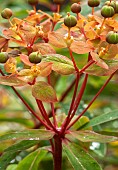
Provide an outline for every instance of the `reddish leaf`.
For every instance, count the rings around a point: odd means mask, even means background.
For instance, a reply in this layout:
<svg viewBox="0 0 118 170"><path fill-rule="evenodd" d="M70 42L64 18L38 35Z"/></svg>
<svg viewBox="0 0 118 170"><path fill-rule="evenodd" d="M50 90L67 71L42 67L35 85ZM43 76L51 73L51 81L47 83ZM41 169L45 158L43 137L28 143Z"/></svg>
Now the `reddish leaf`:
<svg viewBox="0 0 118 170"><path fill-rule="evenodd" d="M30 66L34 65L34 64L30 62L28 56L23 54L20 54L20 58L23 63Z"/></svg>
<svg viewBox="0 0 118 170"><path fill-rule="evenodd" d="M98 54L94 52L91 52L92 59L97 62L96 63L96 64L101 67L105 69L108 69L109 68L107 64L101 59L100 58Z"/></svg>
<svg viewBox="0 0 118 170"><path fill-rule="evenodd" d="M50 43L56 47L59 48L66 48L67 46L67 44L65 42L64 37L61 33L57 32L50 32L48 37L49 39L49 43Z"/></svg>
<svg viewBox="0 0 118 170"><path fill-rule="evenodd" d="M41 81L37 82L32 88L32 94L35 98L45 102L57 102L57 99L56 94L54 90L48 83Z"/></svg>
<svg viewBox="0 0 118 170"><path fill-rule="evenodd" d="M75 69L74 69L72 61L66 57L58 54L51 54L53 55L48 55L44 56L47 57L43 59L43 61L48 62L52 62L53 64L52 65L52 69L60 74L64 75L68 75L74 73Z"/></svg>
<svg viewBox="0 0 118 170"><path fill-rule="evenodd" d="M87 53L91 51L91 46L85 42L81 41L73 41L73 42L70 47L72 51L78 54L83 54Z"/></svg>
<svg viewBox="0 0 118 170"><path fill-rule="evenodd" d="M46 77L47 76L51 73L52 69L52 63L50 62L41 62L40 64L36 64L40 66L40 76Z"/></svg>
<svg viewBox="0 0 118 170"><path fill-rule="evenodd" d="M13 86L22 86L26 84L25 82L19 79L18 79L17 75L11 75L9 76L0 76L0 84L4 85Z"/></svg>
<svg viewBox="0 0 118 170"><path fill-rule="evenodd" d="M0 38L0 51L7 43L8 45L8 40L4 38Z"/></svg>
<svg viewBox="0 0 118 170"><path fill-rule="evenodd" d="M56 52L55 51L50 44L46 43L36 43L38 44L34 44L33 49L33 51L39 51L42 55L51 54L55 54Z"/></svg>
<svg viewBox="0 0 118 170"><path fill-rule="evenodd" d="M11 38L8 42L8 46L12 48L15 47L26 47L27 45L25 41L15 39Z"/></svg>

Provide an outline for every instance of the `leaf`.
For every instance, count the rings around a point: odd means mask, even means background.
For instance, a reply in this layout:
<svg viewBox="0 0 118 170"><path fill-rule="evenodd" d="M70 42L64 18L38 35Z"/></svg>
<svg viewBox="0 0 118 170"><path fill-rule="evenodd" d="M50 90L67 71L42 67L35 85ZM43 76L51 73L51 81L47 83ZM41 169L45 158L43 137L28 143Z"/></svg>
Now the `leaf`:
<svg viewBox="0 0 118 170"><path fill-rule="evenodd" d="M118 138L113 136L108 136L99 134L92 131L87 130L83 131L70 131L69 134L68 133L66 137L73 140L73 138L75 138L83 142L96 142L105 143L114 141L118 140Z"/></svg>
<svg viewBox="0 0 118 170"><path fill-rule="evenodd" d="M52 63L50 62L42 62L38 64L37 64L40 68L40 76L47 77L50 73L51 75L52 67Z"/></svg>
<svg viewBox="0 0 118 170"><path fill-rule="evenodd" d="M6 170L16 170L17 166L17 164L12 164L14 165L9 165Z"/></svg>
<svg viewBox="0 0 118 170"><path fill-rule="evenodd" d="M70 47L70 49L74 52L78 54L83 54L87 53L91 51L91 46L88 44L82 41L73 41L73 42Z"/></svg>
<svg viewBox="0 0 118 170"><path fill-rule="evenodd" d="M55 54L56 52L55 51L50 44L46 43L36 43L38 44L34 44L33 49L35 51L39 51L42 55L51 54Z"/></svg>
<svg viewBox="0 0 118 170"><path fill-rule="evenodd" d="M40 129L42 130L35 129L31 129L31 130L18 131L9 133L2 136L0 136L0 141L11 140L46 140L51 139L54 135L55 134L51 131L47 130Z"/></svg>
<svg viewBox="0 0 118 170"><path fill-rule="evenodd" d="M98 66L94 64L84 71L87 73L87 74L99 76L108 76L114 73L118 68L118 59L115 59L111 60L102 60L108 65L109 69L105 69Z"/></svg>
<svg viewBox="0 0 118 170"><path fill-rule="evenodd" d="M4 38L0 38L0 50L6 45L8 44L8 40Z"/></svg>
<svg viewBox="0 0 118 170"><path fill-rule="evenodd" d="M28 56L23 54L20 54L20 58L23 63L29 66L33 66L34 64L30 62Z"/></svg>
<svg viewBox="0 0 118 170"><path fill-rule="evenodd" d="M85 124L89 122L89 118L86 116L82 116L71 128L72 130L76 130L82 128ZM73 120L78 117L76 116L75 115Z"/></svg>
<svg viewBox="0 0 118 170"><path fill-rule="evenodd" d="M51 32L48 34L49 42L50 43L54 46L58 48L66 48L67 46L67 44L65 42L64 37L61 33L57 32Z"/></svg>
<svg viewBox="0 0 118 170"><path fill-rule="evenodd" d="M22 86L26 84L25 82L17 78L17 75L12 75L8 76L0 76L0 84L4 85L13 86Z"/></svg>
<svg viewBox="0 0 118 170"><path fill-rule="evenodd" d="M16 170L23 170L25 166L25 168L27 170L38 170L39 168L39 164L44 157L46 156L47 152L47 151L39 149L30 154L21 161L20 162L18 165Z"/></svg>
<svg viewBox="0 0 118 170"><path fill-rule="evenodd" d="M74 69L72 61L66 57L62 55L58 54L51 54L53 55L48 55L44 56L47 57L43 59L43 61L48 62L52 62L53 63L52 68L54 71L60 74L64 75L68 75L74 73L75 69Z"/></svg>
<svg viewBox="0 0 118 170"><path fill-rule="evenodd" d="M0 158L0 169L2 170L6 170L7 165L11 162L9 161L11 161L18 155L19 151L21 151L29 148L39 143L39 141L29 140L25 140L27 141L21 141L7 148L4 152L4 153Z"/></svg>
<svg viewBox="0 0 118 170"><path fill-rule="evenodd" d="M70 162L74 169L75 170L93 170L91 169L96 170L102 170L102 169L98 163L82 148L80 146L73 143L69 144L70 145L65 144L64 143L63 148Z"/></svg>
<svg viewBox="0 0 118 170"><path fill-rule="evenodd" d="M17 123L22 124L27 127L31 127L30 128L34 127L34 125L33 121L32 121L28 119L17 117L10 118L6 117L0 117L0 122L4 122L2 121L7 122L13 122Z"/></svg>
<svg viewBox="0 0 118 170"><path fill-rule="evenodd" d="M8 38L3 34L3 31L5 28L1 26L0 27L0 37Z"/></svg>
<svg viewBox="0 0 118 170"><path fill-rule="evenodd" d="M101 67L105 69L109 69L108 65L101 59L100 58L98 54L94 52L91 52L92 59L97 62L96 63L96 64Z"/></svg>
<svg viewBox="0 0 118 170"><path fill-rule="evenodd" d="M4 152L12 152L25 150L33 146L34 146L40 142L39 140L25 140L21 141L19 143L19 141L11 146L4 150Z"/></svg>
<svg viewBox="0 0 118 170"><path fill-rule="evenodd" d="M92 143L90 147L90 149L100 157L103 157L104 158L107 152L107 144L103 143L93 142Z"/></svg>
<svg viewBox="0 0 118 170"><path fill-rule="evenodd" d="M19 151L15 152L5 152L0 158L0 170L6 170L7 167L10 162L17 156L18 152Z"/></svg>
<svg viewBox="0 0 118 170"><path fill-rule="evenodd" d="M35 84L32 88L32 94L35 98L45 102L57 102L57 99L56 94L53 88L52 89L52 85L51 87L48 83L41 81L40 81L36 83Z"/></svg>
<svg viewBox="0 0 118 170"><path fill-rule="evenodd" d="M84 126L84 127L88 127L93 126L91 127L98 125L108 122L113 120L118 119L118 110L113 110L113 111L100 115L90 120L91 121Z"/></svg>

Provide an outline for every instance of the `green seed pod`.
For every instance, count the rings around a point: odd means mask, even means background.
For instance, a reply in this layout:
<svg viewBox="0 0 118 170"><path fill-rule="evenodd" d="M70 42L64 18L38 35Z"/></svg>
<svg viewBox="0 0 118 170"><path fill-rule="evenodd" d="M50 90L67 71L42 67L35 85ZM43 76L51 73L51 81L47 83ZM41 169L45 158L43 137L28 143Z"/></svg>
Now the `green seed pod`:
<svg viewBox="0 0 118 170"><path fill-rule="evenodd" d="M109 2L111 1L107 1L106 0L105 5L112 6L114 9L115 11L116 5L114 1Z"/></svg>
<svg viewBox="0 0 118 170"><path fill-rule="evenodd" d="M6 63L6 61L7 61L9 57L8 58L8 53L6 52L1 52L0 55L0 63Z"/></svg>
<svg viewBox="0 0 118 170"><path fill-rule="evenodd" d="M12 15L13 14L11 9L7 8L6 8L1 12L1 16L5 19L9 19Z"/></svg>
<svg viewBox="0 0 118 170"><path fill-rule="evenodd" d="M38 4L38 0L28 0L28 3L33 6L33 5L37 5Z"/></svg>
<svg viewBox="0 0 118 170"><path fill-rule="evenodd" d="M81 9L81 6L79 4L75 3L74 2L71 6L71 11L74 13L80 13Z"/></svg>
<svg viewBox="0 0 118 170"><path fill-rule="evenodd" d="M100 0L88 0L88 6L92 7L96 7L99 6L100 2Z"/></svg>
<svg viewBox="0 0 118 170"><path fill-rule="evenodd" d="M54 3L60 5L64 3L64 0L53 0Z"/></svg>
<svg viewBox="0 0 118 170"><path fill-rule="evenodd" d="M32 52L29 56L29 60L31 63L35 63L36 64L41 62L41 57L42 59L41 54L38 53L40 52Z"/></svg>
<svg viewBox="0 0 118 170"><path fill-rule="evenodd" d="M101 10L101 14L104 18L108 18L112 17L115 13L115 11L113 7L111 6L106 5L104 6L103 6Z"/></svg>
<svg viewBox="0 0 118 170"><path fill-rule="evenodd" d="M115 13L118 13L118 0L116 3Z"/></svg>
<svg viewBox="0 0 118 170"><path fill-rule="evenodd" d="M77 21L76 17L71 15L67 15L64 19L64 23L66 27L67 26L69 28L76 26L77 22Z"/></svg>
<svg viewBox="0 0 118 170"><path fill-rule="evenodd" d="M107 34L106 39L106 41L110 44L117 44L118 42L118 33L116 33L112 31L111 31Z"/></svg>

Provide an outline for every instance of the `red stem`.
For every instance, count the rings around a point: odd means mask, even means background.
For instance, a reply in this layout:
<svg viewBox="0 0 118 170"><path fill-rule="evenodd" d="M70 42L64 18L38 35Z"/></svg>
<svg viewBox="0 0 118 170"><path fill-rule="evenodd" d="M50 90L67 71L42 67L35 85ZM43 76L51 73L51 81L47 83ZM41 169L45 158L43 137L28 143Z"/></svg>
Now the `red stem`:
<svg viewBox="0 0 118 170"><path fill-rule="evenodd" d="M69 50L70 56L72 60L74 67L77 73L79 73L79 70L74 59L72 52L70 48L68 48Z"/></svg>
<svg viewBox="0 0 118 170"><path fill-rule="evenodd" d="M11 87L15 93L20 99L29 111L42 123L48 130L52 130L44 121L40 119L40 118L35 112L27 103L18 92L12 85ZM3 72L2 71L1 69L0 72L3 76L5 76Z"/></svg>
<svg viewBox="0 0 118 170"><path fill-rule="evenodd" d="M54 158L54 170L61 170L62 158L62 140L60 136L59 135L55 135L54 140L54 156L53 154Z"/></svg>
<svg viewBox="0 0 118 170"><path fill-rule="evenodd" d="M98 92L90 102L88 105L81 113L68 127L66 128L68 129L75 124L78 120L79 119L80 119L82 115L83 117L83 115L89 108L100 94L104 89L111 79L115 73L115 71L108 79L100 89Z"/></svg>
<svg viewBox="0 0 118 170"><path fill-rule="evenodd" d="M57 133L56 129L52 124L49 118L43 105L42 101L41 101L37 99L36 100L37 104L39 108L39 110L40 110L42 115L47 122L49 126L51 126Z"/></svg>
<svg viewBox="0 0 118 170"><path fill-rule="evenodd" d="M82 73L89 67L94 63L96 62L92 60L90 60L80 71L80 73Z"/></svg>
<svg viewBox="0 0 118 170"><path fill-rule="evenodd" d="M40 118L35 112L33 109L32 111L32 109L26 102L22 97L13 86L11 87L16 94L21 100L23 103L32 114L43 124L46 128L51 130L51 128L42 120Z"/></svg>
<svg viewBox="0 0 118 170"><path fill-rule="evenodd" d="M73 96L71 103L70 109L69 110L68 115L64 122L62 126L62 130L60 131L64 132L68 124L71 113L74 105L75 100L78 87L79 80L80 76L81 75L77 74L76 82L74 91Z"/></svg>

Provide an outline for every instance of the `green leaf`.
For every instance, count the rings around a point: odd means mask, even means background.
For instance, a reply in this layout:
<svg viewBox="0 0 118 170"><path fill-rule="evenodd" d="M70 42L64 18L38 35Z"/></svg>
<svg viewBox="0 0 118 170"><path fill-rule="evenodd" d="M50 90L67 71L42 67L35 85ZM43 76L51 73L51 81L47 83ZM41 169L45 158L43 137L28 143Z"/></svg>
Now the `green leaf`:
<svg viewBox="0 0 118 170"><path fill-rule="evenodd" d="M51 139L54 135L55 134L51 131L47 130L30 129L32 130L28 130L13 132L9 133L2 136L0 136L0 141L11 140L16 140L14 141L19 140L46 140Z"/></svg>
<svg viewBox="0 0 118 170"><path fill-rule="evenodd" d="M7 122L13 122L25 125L27 127L28 127L32 128L34 125L33 121L32 121L28 119L15 117L14 118L0 117L0 122L4 122L2 121Z"/></svg>
<svg viewBox="0 0 118 170"><path fill-rule="evenodd" d="M18 79L16 75L11 75L9 76L0 76L0 84L4 85L13 86L22 86L26 84L25 82L19 79Z"/></svg>
<svg viewBox="0 0 118 170"><path fill-rule="evenodd" d="M91 150L100 157L105 157L105 156L107 152L107 144L104 143L92 142L92 145L90 147Z"/></svg>
<svg viewBox="0 0 118 170"><path fill-rule="evenodd" d="M39 165L40 161L44 158L47 153L47 151L39 149L30 154L21 161L20 162L18 165L17 169L15 170L23 170L24 168L24 166L26 170L38 170L39 169Z"/></svg>
<svg viewBox="0 0 118 170"><path fill-rule="evenodd" d="M81 129L85 124L89 122L89 118L87 116L83 116L70 128L73 130ZM75 115L73 120L77 118L77 115L76 117Z"/></svg>
<svg viewBox="0 0 118 170"><path fill-rule="evenodd" d="M70 131L69 134L66 135L66 137L72 140L74 139L72 138L75 138L83 142L96 142L105 143L114 141L118 140L118 138L113 136L108 136L99 134L92 131L86 130L84 131Z"/></svg>
<svg viewBox="0 0 118 170"><path fill-rule="evenodd" d="M114 110L114 111L109 112L96 117L90 120L91 121L84 126L84 127L88 127L93 126L91 127L98 125L108 122L113 120L118 119L118 110Z"/></svg>
<svg viewBox="0 0 118 170"><path fill-rule="evenodd" d="M81 147L80 146L73 143L69 144L70 145L65 144L64 143L63 148L70 162L74 169L75 170L102 170L102 169L98 163L97 164L96 160L93 159L95 158L93 158Z"/></svg>
<svg viewBox="0 0 118 170"><path fill-rule="evenodd" d="M0 170L6 170L6 168L11 161L17 156L18 152L19 151L15 152L5 152L0 158Z"/></svg>
<svg viewBox="0 0 118 170"><path fill-rule="evenodd" d="M12 161L17 155L20 151L27 149L39 143L39 141L33 140L27 140L25 141L21 141L11 146L6 149L5 149L4 153L0 158L0 170L6 170L7 165L11 162L9 161Z"/></svg>
<svg viewBox="0 0 118 170"><path fill-rule="evenodd" d="M17 164L12 164L14 165L9 165L6 170L16 170L17 166Z"/></svg>
<svg viewBox="0 0 118 170"><path fill-rule="evenodd" d="M58 54L53 54L49 55L45 55L44 57L47 57L42 60L46 62L51 62L53 63L52 68L54 71L60 74L64 75L68 75L74 73L75 71L72 61L66 57L62 55Z"/></svg>
<svg viewBox="0 0 118 170"><path fill-rule="evenodd" d="M6 152L10 152L13 151L11 152L16 151L21 151L29 148L39 143L39 141L37 140L24 140L16 143L4 150Z"/></svg>
<svg viewBox="0 0 118 170"><path fill-rule="evenodd" d="M36 83L35 84L32 88L32 94L35 98L45 102L57 102L57 99L56 94L53 88L52 89L52 85L51 87L48 83L41 81L40 81Z"/></svg>
<svg viewBox="0 0 118 170"><path fill-rule="evenodd" d="M118 59L108 60L104 60L106 59L102 60L107 64L109 69L105 69L96 65L97 64L94 64L87 69L86 70L85 72L88 74L92 75L101 76L107 76L113 74L118 68Z"/></svg>

